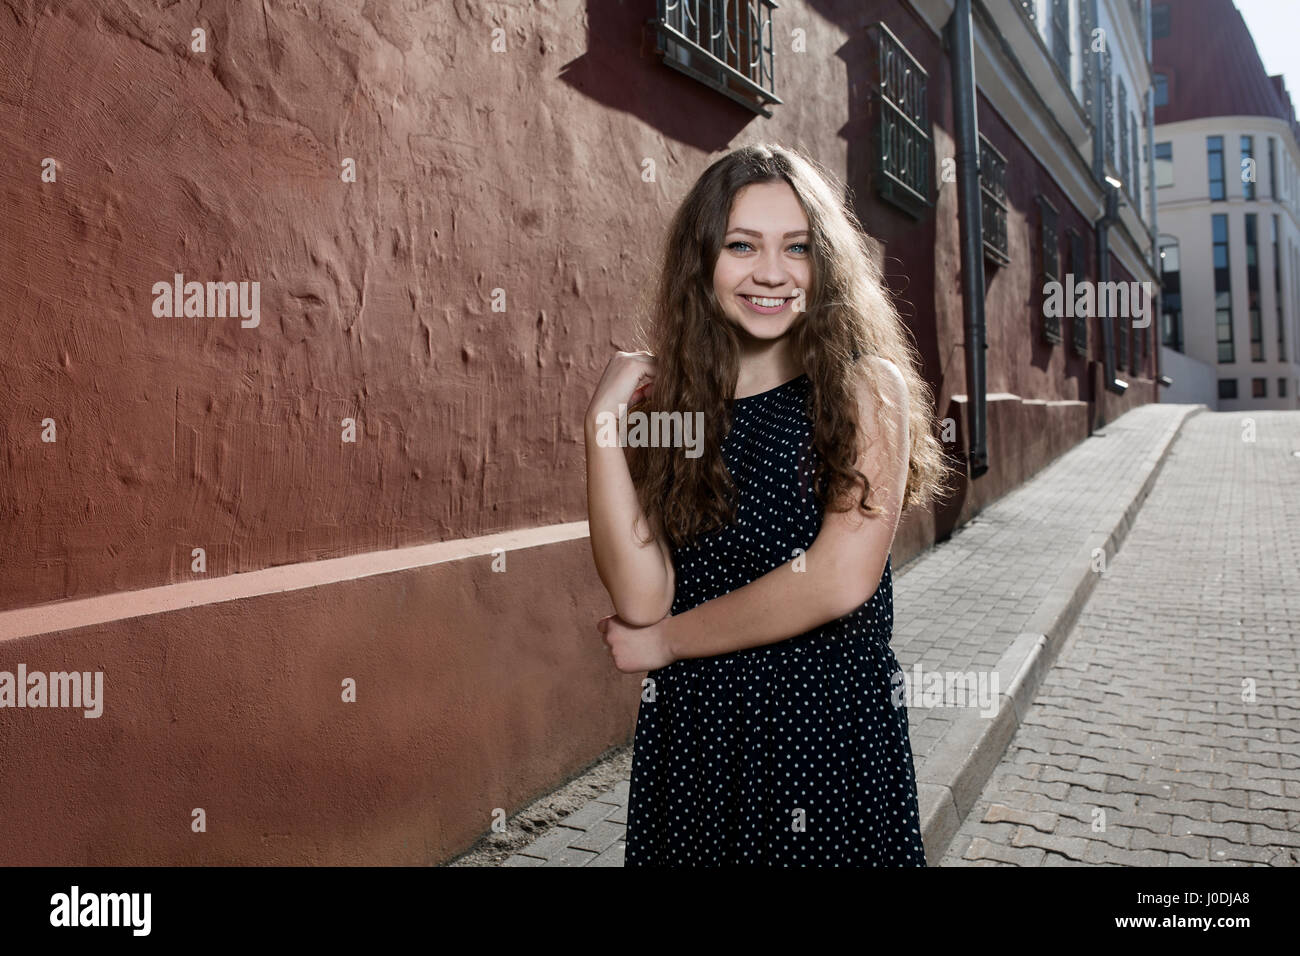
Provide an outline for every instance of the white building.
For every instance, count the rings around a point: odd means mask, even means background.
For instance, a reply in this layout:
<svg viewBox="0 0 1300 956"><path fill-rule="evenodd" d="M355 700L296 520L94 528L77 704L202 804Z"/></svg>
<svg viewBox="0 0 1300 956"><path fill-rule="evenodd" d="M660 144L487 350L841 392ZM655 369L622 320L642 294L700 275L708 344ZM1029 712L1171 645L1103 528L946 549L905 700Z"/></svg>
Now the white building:
<svg viewBox="0 0 1300 956"><path fill-rule="evenodd" d="M1268 77L1243 20L1229 0L1181 0L1153 5L1153 40L1156 93L1155 149L1159 240L1163 269L1161 369L1174 382L1161 396L1165 402L1200 402L1216 410L1295 409L1300 407L1300 148L1293 106L1280 77Z"/></svg>

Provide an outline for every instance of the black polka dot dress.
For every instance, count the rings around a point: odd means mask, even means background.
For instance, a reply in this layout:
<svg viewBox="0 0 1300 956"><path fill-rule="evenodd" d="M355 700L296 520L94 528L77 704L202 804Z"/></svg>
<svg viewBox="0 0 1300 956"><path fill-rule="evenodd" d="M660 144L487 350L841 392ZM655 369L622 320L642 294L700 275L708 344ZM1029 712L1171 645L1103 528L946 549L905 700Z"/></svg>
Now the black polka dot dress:
<svg viewBox="0 0 1300 956"><path fill-rule="evenodd" d="M902 672L889 644L893 620L891 563L888 559L875 594L853 613L806 633L772 644L711 657L680 660L649 674L636 723L628 813L625 866L925 866L907 714L902 702ZM812 424L805 411L811 382L805 374L774 389L734 401L732 426L723 443L724 460L738 488L737 521L672 552L677 575L673 615L739 588L797 557L817 537L822 514L809 484L816 458L811 446Z"/></svg>

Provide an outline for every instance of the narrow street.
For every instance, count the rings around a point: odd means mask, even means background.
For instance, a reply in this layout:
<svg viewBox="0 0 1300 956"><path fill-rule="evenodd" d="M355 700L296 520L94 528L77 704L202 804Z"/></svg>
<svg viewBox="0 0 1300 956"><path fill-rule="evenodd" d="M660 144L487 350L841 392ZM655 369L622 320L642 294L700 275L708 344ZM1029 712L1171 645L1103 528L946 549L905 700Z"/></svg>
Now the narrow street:
<svg viewBox="0 0 1300 956"><path fill-rule="evenodd" d="M1122 549L1112 560L988 785L944 857L943 865L1295 865L1300 859L1300 414L1266 411L1254 413L1203 413L1187 420Z"/></svg>

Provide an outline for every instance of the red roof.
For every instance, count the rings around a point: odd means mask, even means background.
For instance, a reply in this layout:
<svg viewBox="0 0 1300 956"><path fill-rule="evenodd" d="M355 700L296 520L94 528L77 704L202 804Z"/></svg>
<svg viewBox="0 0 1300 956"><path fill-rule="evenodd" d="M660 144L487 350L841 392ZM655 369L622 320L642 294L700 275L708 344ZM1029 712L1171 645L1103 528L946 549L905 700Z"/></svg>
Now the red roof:
<svg viewBox="0 0 1300 956"><path fill-rule="evenodd" d="M1169 8L1170 34L1153 40L1153 72L1167 75L1169 104L1155 108L1155 123L1160 124L1198 118L1234 115L1256 115L1276 117L1287 121L1300 142L1300 132L1291 100L1281 76L1268 76L1247 25L1232 0L1162 0Z"/></svg>

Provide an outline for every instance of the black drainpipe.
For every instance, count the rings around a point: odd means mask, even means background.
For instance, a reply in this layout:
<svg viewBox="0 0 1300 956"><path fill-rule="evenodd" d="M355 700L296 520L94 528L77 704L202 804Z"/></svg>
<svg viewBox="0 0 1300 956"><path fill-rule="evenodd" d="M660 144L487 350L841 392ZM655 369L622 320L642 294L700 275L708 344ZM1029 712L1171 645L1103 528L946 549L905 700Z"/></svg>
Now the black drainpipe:
<svg viewBox="0 0 1300 956"><path fill-rule="evenodd" d="M988 470L986 426L986 378L985 361L986 339L979 155L979 149L970 0L957 0L948 26L952 55L954 113L964 325L964 343L968 405L969 458L970 478L977 478Z"/></svg>
<svg viewBox="0 0 1300 956"><path fill-rule="evenodd" d="M1119 200L1118 189L1106 181L1105 154L1105 79L1102 67L1102 51L1092 53L1096 59L1095 70L1093 132L1093 172L1095 180L1103 191L1104 213L1094 224L1098 258L1098 285L1110 282L1109 243L1109 228L1118 218ZM1113 318L1105 314L1105 296L1098 294L1096 301L1101 321L1105 388L1122 393L1125 389L1116 383L1113 332ZM1098 0L1087 0L1091 5L1092 25L1098 24Z"/></svg>

